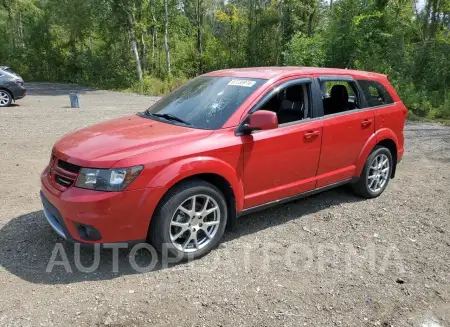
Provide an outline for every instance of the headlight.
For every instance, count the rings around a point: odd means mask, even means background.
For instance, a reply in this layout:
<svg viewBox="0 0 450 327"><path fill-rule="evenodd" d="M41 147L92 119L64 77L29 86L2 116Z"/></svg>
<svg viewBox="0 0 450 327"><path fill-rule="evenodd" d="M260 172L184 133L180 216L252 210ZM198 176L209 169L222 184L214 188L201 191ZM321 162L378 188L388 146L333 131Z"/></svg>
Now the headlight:
<svg viewBox="0 0 450 327"><path fill-rule="evenodd" d="M82 168L76 182L75 186L81 188L103 191L119 191L123 190L133 182L143 169L143 166L135 166L130 168L110 169L109 170L103 169Z"/></svg>

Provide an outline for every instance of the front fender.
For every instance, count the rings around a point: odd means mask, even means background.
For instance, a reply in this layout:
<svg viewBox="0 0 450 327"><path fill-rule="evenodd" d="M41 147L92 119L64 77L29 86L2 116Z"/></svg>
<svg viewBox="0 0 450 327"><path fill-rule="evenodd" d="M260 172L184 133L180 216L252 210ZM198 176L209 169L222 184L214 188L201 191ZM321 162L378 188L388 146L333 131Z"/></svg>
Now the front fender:
<svg viewBox="0 0 450 327"><path fill-rule="evenodd" d="M360 176L365 163L368 157L372 151L375 146L380 142L386 139L392 140L395 144L397 149L399 148L398 143L398 139L394 132L389 129L385 128L379 130L370 137L364 146L360 154L356 163L355 178Z"/></svg>
<svg viewBox="0 0 450 327"><path fill-rule="evenodd" d="M237 168L233 167L225 161L210 157L195 157L180 160L169 165L162 170L152 179L147 187L154 188L164 188L166 191L181 180L200 174L212 174L219 175L228 181L232 188L235 198L237 212L241 211L243 208L244 193L243 186L236 172Z"/></svg>

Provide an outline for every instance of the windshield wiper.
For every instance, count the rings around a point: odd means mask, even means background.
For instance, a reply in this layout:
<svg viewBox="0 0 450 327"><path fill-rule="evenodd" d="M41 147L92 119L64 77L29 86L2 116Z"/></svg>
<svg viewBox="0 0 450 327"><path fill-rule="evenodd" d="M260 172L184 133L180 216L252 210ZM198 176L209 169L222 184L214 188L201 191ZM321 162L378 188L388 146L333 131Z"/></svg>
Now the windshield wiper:
<svg viewBox="0 0 450 327"><path fill-rule="evenodd" d="M187 125L191 125L192 124L178 117L168 113L161 114L157 113L151 113L147 111L146 110L146 114L154 116L163 118L168 120L177 121Z"/></svg>

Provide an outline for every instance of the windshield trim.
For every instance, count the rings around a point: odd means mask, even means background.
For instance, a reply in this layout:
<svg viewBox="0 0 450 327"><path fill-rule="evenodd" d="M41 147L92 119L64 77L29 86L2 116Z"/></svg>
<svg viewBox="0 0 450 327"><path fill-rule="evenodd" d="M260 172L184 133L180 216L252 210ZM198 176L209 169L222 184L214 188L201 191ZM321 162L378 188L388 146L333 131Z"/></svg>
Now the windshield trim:
<svg viewBox="0 0 450 327"><path fill-rule="evenodd" d="M145 110L144 112L140 112L136 113L137 116L148 119L172 125L193 129L214 131L216 129L203 128L191 125L187 125L180 122L178 122L174 120L167 120L161 117L156 116L148 114L147 115Z"/></svg>

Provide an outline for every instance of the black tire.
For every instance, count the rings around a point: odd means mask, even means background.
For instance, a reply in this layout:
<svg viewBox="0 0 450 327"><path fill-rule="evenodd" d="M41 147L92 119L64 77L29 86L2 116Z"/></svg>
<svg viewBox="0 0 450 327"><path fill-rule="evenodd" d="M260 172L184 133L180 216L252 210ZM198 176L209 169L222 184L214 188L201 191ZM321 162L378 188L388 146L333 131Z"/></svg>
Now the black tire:
<svg viewBox="0 0 450 327"><path fill-rule="evenodd" d="M386 147L380 146L376 146L371 153L367 159L363 168L363 170L359 179L356 183L351 186L355 194L368 199L377 197L383 193L389 182L393 167L393 161L391 152ZM368 179L369 173L371 169L370 167L376 158L381 155L385 155L388 159L389 163L389 168L386 180L384 184L380 189L375 192L369 187L370 183Z"/></svg>
<svg viewBox="0 0 450 327"><path fill-rule="evenodd" d="M224 232L227 220L227 206L225 198L220 190L212 184L202 180L196 179L180 183L170 190L163 198L155 211L151 221L148 236L150 242L159 252L163 252L163 247L165 243L170 254L184 261L190 259L196 259L201 257L208 253L219 244ZM178 249L173 245L170 236L172 229L171 225L172 219L181 204L182 204L194 195L211 197L216 203L220 211L220 221L214 235L204 247L200 248L194 252L185 252ZM186 231L190 235L191 231Z"/></svg>
<svg viewBox="0 0 450 327"><path fill-rule="evenodd" d="M12 94L8 91L4 89L0 89L0 107L6 107L10 106L13 100ZM6 102L2 101L6 99Z"/></svg>

